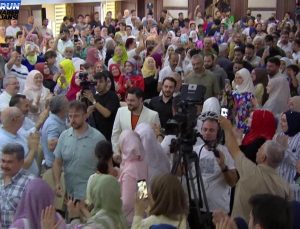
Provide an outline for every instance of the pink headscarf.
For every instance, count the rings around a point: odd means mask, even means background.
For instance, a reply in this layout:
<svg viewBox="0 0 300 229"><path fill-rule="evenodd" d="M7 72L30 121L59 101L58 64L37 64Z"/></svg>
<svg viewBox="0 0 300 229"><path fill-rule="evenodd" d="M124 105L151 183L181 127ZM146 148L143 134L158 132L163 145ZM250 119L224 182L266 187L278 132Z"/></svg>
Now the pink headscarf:
<svg viewBox="0 0 300 229"><path fill-rule="evenodd" d="M144 148L145 152L145 161L148 167L150 180L156 176L159 175L170 173L170 163L168 158L166 154L161 146L157 140L154 131L149 124L145 123L141 123L135 128L135 132L140 136L142 144Z"/></svg>
<svg viewBox="0 0 300 229"><path fill-rule="evenodd" d="M38 91L42 90L43 86L44 85L38 86L34 83L34 78L36 74L41 74L43 76L41 72L37 70L33 70L31 71L30 71L26 79L25 83L24 92L26 91L30 91L30 90L34 91Z"/></svg>
<svg viewBox="0 0 300 229"><path fill-rule="evenodd" d="M90 47L87 52L87 55L86 62L93 65L97 62L99 61L98 50L97 48L91 47Z"/></svg>
<svg viewBox="0 0 300 229"><path fill-rule="evenodd" d="M119 144L120 150L122 154L121 173L119 179L120 180L122 180L123 175L126 174L130 175L133 178L137 180L145 179L148 180L148 171L147 166L144 160L145 154L143 146L141 142L141 140L138 134L131 130L124 130L121 134L119 138Z"/></svg>

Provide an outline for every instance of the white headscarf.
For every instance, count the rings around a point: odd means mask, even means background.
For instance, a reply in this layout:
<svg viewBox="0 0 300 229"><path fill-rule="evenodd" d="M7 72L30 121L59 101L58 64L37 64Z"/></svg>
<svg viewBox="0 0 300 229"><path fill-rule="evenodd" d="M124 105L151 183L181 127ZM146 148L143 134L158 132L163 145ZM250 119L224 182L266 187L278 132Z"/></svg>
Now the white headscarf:
<svg viewBox="0 0 300 229"><path fill-rule="evenodd" d="M135 128L135 132L139 135L143 146L145 151L145 161L148 167L148 171L150 180L154 177L158 175L170 173L170 165L168 157L159 143L156 138L154 131L149 124L145 123L141 123Z"/></svg>
<svg viewBox="0 0 300 229"><path fill-rule="evenodd" d="M177 46L173 45L169 45L167 49L163 65L163 67L169 66L170 65L169 60L169 51L172 47L174 50L174 52L177 48Z"/></svg>
<svg viewBox="0 0 300 229"><path fill-rule="evenodd" d="M189 38L190 38L194 39L192 40L194 43L198 41L198 36L196 31L195 30L191 30L193 31L190 31ZM194 37L195 36L197 37Z"/></svg>
<svg viewBox="0 0 300 229"><path fill-rule="evenodd" d="M270 89L269 93L269 97L265 104L264 103L263 109L270 110L275 115L277 115L288 110L288 104L290 96L290 89L288 80L284 77L280 76L269 80L268 86Z"/></svg>
<svg viewBox="0 0 300 229"><path fill-rule="evenodd" d="M255 90L253 82L251 76L250 72L245 68L243 68L238 71L235 73L242 77L243 81L241 85L236 85L236 89L239 93L243 93L248 92L254 93Z"/></svg>

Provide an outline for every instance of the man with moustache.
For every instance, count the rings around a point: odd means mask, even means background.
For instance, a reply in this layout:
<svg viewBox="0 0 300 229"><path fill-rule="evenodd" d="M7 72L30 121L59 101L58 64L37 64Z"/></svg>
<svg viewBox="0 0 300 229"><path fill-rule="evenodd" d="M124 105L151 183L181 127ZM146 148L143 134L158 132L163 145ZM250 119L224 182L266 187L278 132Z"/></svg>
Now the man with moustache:
<svg viewBox="0 0 300 229"><path fill-rule="evenodd" d="M10 224L11 224L19 202L22 196L27 184L34 176L26 172L23 168L24 167L25 153L24 149L22 145L17 143L9 143L2 147L1 165L0 184L0 221L1 221L0 226L1 228L5 229L9 228Z"/></svg>
<svg viewBox="0 0 300 229"><path fill-rule="evenodd" d="M106 138L97 130L88 125L86 121L88 117L87 110L87 106L83 103L79 101L74 101L69 104L69 112L68 114L71 127L61 133L54 151L55 158L53 164L53 172L56 192L57 196L63 196L61 178L62 168L64 171L65 185L67 194L77 200L84 200L86 196L86 189L88 180L91 175L97 171L97 163L98 161L94 153L94 148L97 143Z"/></svg>

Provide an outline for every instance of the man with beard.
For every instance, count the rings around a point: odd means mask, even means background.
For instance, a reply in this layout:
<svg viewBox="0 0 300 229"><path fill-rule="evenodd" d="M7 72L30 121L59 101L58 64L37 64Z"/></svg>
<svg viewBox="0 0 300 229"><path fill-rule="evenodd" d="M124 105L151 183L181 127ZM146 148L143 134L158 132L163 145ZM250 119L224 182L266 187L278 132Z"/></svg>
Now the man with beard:
<svg viewBox="0 0 300 229"><path fill-rule="evenodd" d="M86 189L88 180L91 175L97 171L97 163L98 161L94 153L94 148L97 143L106 138L97 130L88 125L86 121L88 117L86 104L79 101L72 101L69 106L69 119L71 127L67 130L63 131L59 138L56 146L54 152L55 159L53 163L53 171L56 194L59 196L63 196L61 180L62 168L64 173L66 192L76 200L84 200L86 196Z"/></svg>
<svg viewBox="0 0 300 229"><path fill-rule="evenodd" d="M227 74L224 70L223 68L222 68L218 65L216 65L215 60L215 59L214 55L210 54L208 54L204 56L204 66L206 70L209 70L216 76L219 83L219 85L220 89L224 89L225 85L225 79L229 78L228 77Z"/></svg>
<svg viewBox="0 0 300 229"><path fill-rule="evenodd" d="M113 146L113 151L118 155L119 150L118 145L119 136L123 130L130 129L134 130L137 125L144 122L149 124L158 128L160 127L160 122L158 113L155 111L153 111L143 105L143 91L138 88L130 88L127 93L127 99L126 97L127 106L119 108L114 122L111 141Z"/></svg>
<svg viewBox="0 0 300 229"><path fill-rule="evenodd" d="M106 138L106 139L110 140L115 117L118 109L120 105L119 99L115 91L110 90L108 86L108 77L105 73L101 72L95 74L93 78L97 81L96 88L97 93L95 95L89 90L87 90L83 93L84 97L88 99L93 105L93 117L95 121L95 126Z"/></svg>
<svg viewBox="0 0 300 229"><path fill-rule="evenodd" d="M60 38L58 42L57 49L58 50L60 54L64 55L65 49L67 47L72 47L72 48L74 47L73 43L70 38L70 32L67 28L60 31Z"/></svg>
<svg viewBox="0 0 300 229"><path fill-rule="evenodd" d="M197 54L193 56L191 60L193 68L193 71L187 75L186 80L185 78L185 83L190 84L194 84L201 85L206 87L206 91L205 98L206 99L210 97L214 97L218 96L220 92L219 83L215 75L209 71L204 68L204 61L202 56L198 54Z"/></svg>
<svg viewBox="0 0 300 229"><path fill-rule="evenodd" d="M281 63L279 58L275 57L272 57L268 59L267 63L266 68L268 75L269 79L275 78L278 77L283 77L285 76L281 73L280 72L280 65Z"/></svg>
<svg viewBox="0 0 300 229"><path fill-rule="evenodd" d="M158 112L162 128L165 128L167 121L173 117L172 111L172 107L173 95L177 84L175 79L171 77L165 77L162 83L162 94L163 95L152 98L149 104L149 108L157 112Z"/></svg>

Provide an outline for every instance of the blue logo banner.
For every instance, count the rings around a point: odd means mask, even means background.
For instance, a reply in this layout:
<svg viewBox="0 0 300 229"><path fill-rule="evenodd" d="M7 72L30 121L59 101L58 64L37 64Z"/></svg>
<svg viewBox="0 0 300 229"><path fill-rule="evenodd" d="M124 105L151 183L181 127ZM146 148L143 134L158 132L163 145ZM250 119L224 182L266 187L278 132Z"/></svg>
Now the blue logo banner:
<svg viewBox="0 0 300 229"><path fill-rule="evenodd" d="M0 19L5 20L7 20L18 19L19 9L21 4L21 0L1 0L0 5Z"/></svg>

